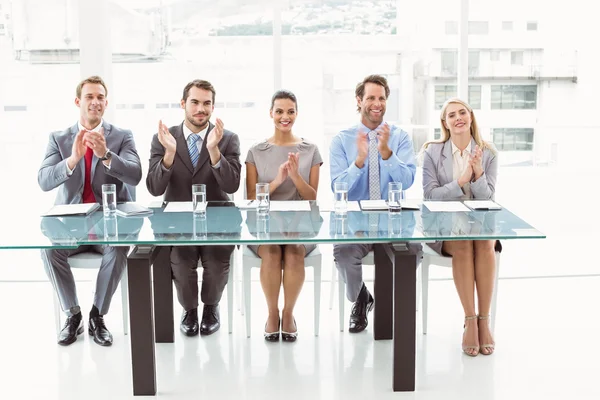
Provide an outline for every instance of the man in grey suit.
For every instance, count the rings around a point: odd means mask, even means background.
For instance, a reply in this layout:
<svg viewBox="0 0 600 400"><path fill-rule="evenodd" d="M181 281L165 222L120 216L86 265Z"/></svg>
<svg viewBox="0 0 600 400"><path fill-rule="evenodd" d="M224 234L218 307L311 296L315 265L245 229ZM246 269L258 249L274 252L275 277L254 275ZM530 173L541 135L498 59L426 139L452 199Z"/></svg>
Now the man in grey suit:
<svg viewBox="0 0 600 400"><path fill-rule="evenodd" d="M209 82L202 80L194 80L185 86L180 106L185 110L185 118L182 124L168 128L160 120L157 133L153 137L149 167L146 183L150 193L155 196L164 195L165 201L191 201L191 184L206 184L207 200L228 200L228 195L236 192L240 183L240 143L237 135L225 129L223 123L218 117L214 126L209 120L214 109L215 90ZM170 263L179 301L184 310L180 327L182 332L189 337L199 334L210 335L220 328L219 302L228 278L230 257L235 246L184 246L171 248ZM197 266L200 259L204 268L201 298L204 306L201 324L198 324L198 283Z"/></svg>
<svg viewBox="0 0 600 400"><path fill-rule="evenodd" d="M104 121L102 117L107 106L107 88L101 77L93 76L84 80L77 86L75 104L81 110L78 123L63 131L51 133L46 153L38 174L38 182L43 191L48 191L58 188L55 204L69 204L102 202L102 184L116 184L118 202L134 200L131 186L138 185L142 175L141 163L136 150L132 132L118 128ZM42 256L47 274L58 293L62 308L69 317L59 335L58 344L66 346L74 342L84 329L82 316L77 297L74 278L67 257L83 252L94 251L103 255L97 279L94 301L89 316L88 331L98 345L111 346L113 339L105 324L103 316L108 312L111 300L126 266L127 247L97 245L68 250L56 249L42 250ZM90 234L94 234L93 225L88 227Z"/></svg>

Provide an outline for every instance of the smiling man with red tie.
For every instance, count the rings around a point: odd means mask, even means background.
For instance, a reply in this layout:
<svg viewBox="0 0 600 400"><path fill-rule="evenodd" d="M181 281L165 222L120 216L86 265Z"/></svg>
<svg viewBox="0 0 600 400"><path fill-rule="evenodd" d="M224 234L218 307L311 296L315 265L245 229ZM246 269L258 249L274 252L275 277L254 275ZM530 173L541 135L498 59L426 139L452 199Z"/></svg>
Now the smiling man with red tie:
<svg viewBox="0 0 600 400"><path fill-rule="evenodd" d="M106 122L102 118L107 106L107 88L101 77L93 76L84 80L77 86L75 104L81 110L78 123L63 131L51 133L45 156L38 173L38 182L43 191L48 191L58 188L55 204L69 204L102 202L102 184L116 184L117 202L134 201L134 187L140 182L142 175L141 165L131 131L121 129ZM89 315L88 331L96 343L103 346L111 346L113 339L104 322L103 316L108 312L111 300L126 266L127 247L118 247L96 245L67 250L59 249L42 250L42 256L47 273L58 294L62 308L68 317L64 327L59 334L58 344L66 346L76 341L78 335L84 332L83 320L77 297L74 278L67 260L69 256L84 252L94 251L103 255L97 280L93 305Z"/></svg>

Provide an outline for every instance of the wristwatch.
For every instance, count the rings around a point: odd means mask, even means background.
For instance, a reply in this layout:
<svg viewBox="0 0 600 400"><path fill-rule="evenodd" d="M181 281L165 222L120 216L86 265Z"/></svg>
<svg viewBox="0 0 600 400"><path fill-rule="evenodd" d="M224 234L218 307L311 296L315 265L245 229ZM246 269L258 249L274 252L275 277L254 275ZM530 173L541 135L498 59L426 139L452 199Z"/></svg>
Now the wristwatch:
<svg viewBox="0 0 600 400"><path fill-rule="evenodd" d="M103 161L110 160L112 157L112 153L108 148L105 154L101 159L101 161Z"/></svg>

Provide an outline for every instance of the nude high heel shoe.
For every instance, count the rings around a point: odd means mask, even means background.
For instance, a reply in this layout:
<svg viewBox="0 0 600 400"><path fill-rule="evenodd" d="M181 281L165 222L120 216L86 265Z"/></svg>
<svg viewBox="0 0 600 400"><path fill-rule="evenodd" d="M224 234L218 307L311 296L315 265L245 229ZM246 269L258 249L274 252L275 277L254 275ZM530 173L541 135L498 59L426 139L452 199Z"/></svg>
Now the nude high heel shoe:
<svg viewBox="0 0 600 400"><path fill-rule="evenodd" d="M479 353L480 347L479 345L475 346L473 345L469 346L463 345L462 348L463 352L467 355L471 357L476 357ZM466 315L465 320L463 336L464 339L464 334L466 333L467 329L466 325L466 321L470 320L474 320L478 318L478 317L479 316L476 315L472 316L467 316ZM469 350L472 349L476 350L475 354L471 354L466 350Z"/></svg>
<svg viewBox="0 0 600 400"><path fill-rule="evenodd" d="M485 349L489 352L481 352L482 355L490 355L494 353L495 347L495 343L490 343L492 344L482 344L480 345L481 349ZM489 315L485 316L478 316L478 320L489 320ZM488 323L488 321L485 322Z"/></svg>

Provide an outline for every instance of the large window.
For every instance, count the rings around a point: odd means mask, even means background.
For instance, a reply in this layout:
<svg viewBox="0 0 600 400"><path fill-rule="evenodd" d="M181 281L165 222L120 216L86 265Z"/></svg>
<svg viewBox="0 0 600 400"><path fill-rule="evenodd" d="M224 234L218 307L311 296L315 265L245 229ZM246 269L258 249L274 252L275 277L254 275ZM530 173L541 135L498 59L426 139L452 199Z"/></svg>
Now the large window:
<svg viewBox="0 0 600 400"><path fill-rule="evenodd" d="M318 199L330 199L329 144L335 134L359 121L354 93L356 85L365 75L376 73L387 75L391 88L385 119L409 132L416 149L439 128L439 109L445 100L457 95L456 83L459 76L457 50L461 0L437 0L406 3L388 0L305 0L296 2L276 0L94 0L1 0L0 55L0 168L7 171L18 167L19 174L5 174L5 187L19 187L19 195L5 196L6 209L33 209L53 204L57 191L42 192L37 183L37 171L47 146L49 132L66 128L76 123L80 111L74 104L74 88L83 76L98 73L109 82L107 120L133 132L146 179L150 143L159 119L170 126L182 123L184 114L179 105L184 85L195 78L206 79L213 83L217 91L214 115L240 137L242 165L250 145L273 134L273 124L269 115L270 99L275 89L286 88L297 94L299 111L293 132L317 144L324 159L318 193ZM497 199L517 211L524 206L522 181L530 178L543 180L556 173L539 165L552 165L556 170L576 168L589 172L593 166L592 146L575 147L580 143L592 143L600 127L594 113L596 89L600 84L596 43L591 38L598 36L591 3L581 2L558 13L520 0L497 2L469 2L468 78L468 101L476 112L483 139L497 142L501 149L516 149L500 157L501 184L497 187ZM0 281L12 266L11 278L28 273L46 279L36 250L31 256L5 261L12 253L0 252ZM100 3L108 14L101 24L85 24L85 11ZM532 140L523 130L511 131L503 127L525 127L536 130L533 152L517 151L531 146ZM145 204L151 199L143 179L136 189L138 202ZM530 71L529 64L543 65L538 81L520 79ZM553 31L543 27L557 27L572 34L570 40L554 41ZM523 51L534 36L536 52ZM16 269L16 265L40 265L38 269ZM518 19L505 11L519 7ZM514 274L522 268L508 268L502 274ZM547 228L549 242L557 232ZM23 163L23 149L32 157ZM516 256L506 266L519 264ZM101 46L89 45L91 37ZM87 56L93 63L79 62ZM519 251L506 251L509 258ZM527 221L537 225L534 216Z"/></svg>
<svg viewBox="0 0 600 400"><path fill-rule="evenodd" d="M505 151L531 151L533 148L534 129L530 128L493 128L493 141L498 150Z"/></svg>
<svg viewBox="0 0 600 400"><path fill-rule="evenodd" d="M445 101L450 98L457 96L457 89L456 85L435 85L435 109L441 109ZM473 109L481 109L481 85L469 85L468 101Z"/></svg>
<svg viewBox="0 0 600 400"><path fill-rule="evenodd" d="M536 109L537 103L537 85L491 85L491 109Z"/></svg>

